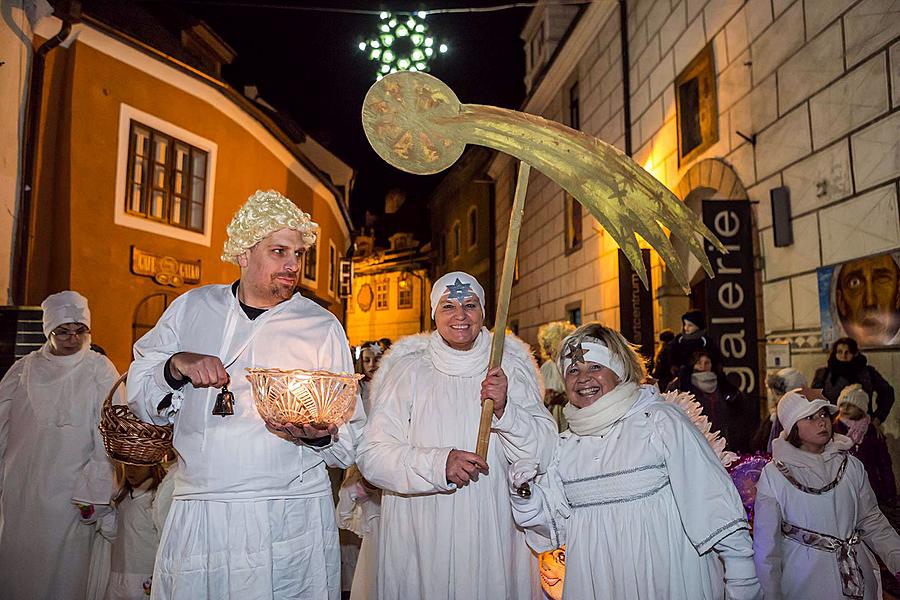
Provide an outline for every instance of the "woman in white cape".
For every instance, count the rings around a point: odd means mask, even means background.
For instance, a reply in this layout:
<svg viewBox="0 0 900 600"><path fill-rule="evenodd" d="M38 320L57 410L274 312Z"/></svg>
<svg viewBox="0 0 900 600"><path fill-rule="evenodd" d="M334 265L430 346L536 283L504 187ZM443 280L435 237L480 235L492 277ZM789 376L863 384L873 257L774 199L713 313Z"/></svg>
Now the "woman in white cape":
<svg viewBox="0 0 900 600"><path fill-rule="evenodd" d="M378 597L384 599L452 599L481 600L541 598L537 564L510 512L504 474L510 462L524 456L550 457L557 427L542 403L542 388L535 364L525 344L508 334L501 368L487 370L492 334L483 327L484 290L471 275L454 271L437 280L430 295L437 330L429 335L408 336L394 344L381 362L373 384L373 412L360 444L357 461L364 478L383 490L378 573ZM487 462L468 450L474 448L479 426L482 398L494 398L494 414Z"/></svg>
<svg viewBox="0 0 900 600"><path fill-rule="evenodd" d="M562 598L687 599L762 598L754 567L747 520L737 490L708 442L678 406L662 401L655 385L639 385L647 377L643 363L621 334L597 324L582 325L563 342L559 358L569 404L564 408L570 431L562 433L550 469L535 484L534 477L541 469L537 460L526 459L515 462L508 472L515 522L528 529L528 541L538 553L566 545L566 573Z"/></svg>
<svg viewBox="0 0 900 600"><path fill-rule="evenodd" d="M49 296L43 303L43 329L49 340L40 348L14 363L0 384L0 534L0 596L14 600L84 598L87 592L95 520L108 505L113 491L113 467L105 453L98 428L101 405L119 375L108 358L90 349L90 313L86 299L75 291L65 291ZM87 505L80 517L77 504Z"/></svg>
<svg viewBox="0 0 900 600"><path fill-rule="evenodd" d="M868 549L879 555L893 573L900 571L900 538L880 511L862 463L848 453L853 443L848 437L832 433L831 415L838 410L815 390L803 388L790 391L779 400L777 415L785 430L773 442L773 461L765 466L758 482L754 513L754 545L758 573L768 600L843 600L849 598L871 600L879 598L876 565Z"/></svg>

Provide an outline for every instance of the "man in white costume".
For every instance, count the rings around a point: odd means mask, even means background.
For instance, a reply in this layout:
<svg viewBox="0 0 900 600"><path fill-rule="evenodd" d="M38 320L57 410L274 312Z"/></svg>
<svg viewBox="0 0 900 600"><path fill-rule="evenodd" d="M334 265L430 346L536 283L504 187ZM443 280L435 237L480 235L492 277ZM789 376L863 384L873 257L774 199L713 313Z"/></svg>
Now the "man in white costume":
<svg viewBox="0 0 900 600"><path fill-rule="evenodd" d="M542 384L527 345L508 333L501 367L487 371L492 335L484 326L484 290L477 280L463 272L451 272L436 281L430 296L436 332L407 337L394 344L381 362L373 384L373 413L359 448L358 466L366 479L383 490L377 594L381 599L524 599L541 597L536 560L524 541L524 533L514 524L506 492L505 473L510 462L533 453L550 461L557 427L542 403ZM483 398L493 398L495 405L487 462L474 453Z"/></svg>
<svg viewBox="0 0 900 600"><path fill-rule="evenodd" d="M142 420L162 424L173 421L180 466L175 476L174 500L163 532L153 577L153 598L252 600L258 598L338 599L340 594L340 558L334 510L326 465L345 468L354 463L357 432L365 419L359 401L352 419L337 429L322 430L263 422L257 411L244 370L251 367L353 372L353 366L345 333L333 314L295 292L303 253L316 242L317 225L291 201L275 191L256 192L235 215L229 227L222 260L240 265L241 278L232 285L207 285L187 292L172 302L155 327L136 343L127 386L129 404ZM233 415L223 416L217 390L228 383L234 396Z"/></svg>
<svg viewBox="0 0 900 600"><path fill-rule="evenodd" d="M113 489L113 467L105 453L98 429L100 407L119 375L108 358L90 349L90 313L86 299L76 292L66 291L51 295L43 303L43 330L49 341L14 364L0 383L0 597L16 600L85 598L96 517L109 502ZM83 518L76 504L86 505Z"/></svg>

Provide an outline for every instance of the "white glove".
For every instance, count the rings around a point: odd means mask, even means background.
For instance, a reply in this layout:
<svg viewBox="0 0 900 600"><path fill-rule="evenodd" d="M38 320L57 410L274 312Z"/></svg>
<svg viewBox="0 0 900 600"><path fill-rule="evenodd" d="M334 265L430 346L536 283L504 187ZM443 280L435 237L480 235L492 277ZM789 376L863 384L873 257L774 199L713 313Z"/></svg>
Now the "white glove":
<svg viewBox="0 0 900 600"><path fill-rule="evenodd" d="M540 461L535 458L522 458L512 463L508 470L508 479L510 492L515 495L523 484L532 482L538 472Z"/></svg>

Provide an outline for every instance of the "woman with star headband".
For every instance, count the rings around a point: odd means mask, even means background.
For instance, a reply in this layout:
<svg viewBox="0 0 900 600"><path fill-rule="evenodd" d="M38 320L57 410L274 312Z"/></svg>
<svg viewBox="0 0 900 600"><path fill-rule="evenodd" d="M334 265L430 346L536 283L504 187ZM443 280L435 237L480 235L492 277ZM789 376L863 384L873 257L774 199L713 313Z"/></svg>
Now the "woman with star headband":
<svg viewBox="0 0 900 600"><path fill-rule="evenodd" d="M557 436L556 424L544 406L538 370L526 344L508 333L501 367L488 370L492 333L483 327L485 294L477 279L464 272L450 272L436 281L430 297L436 328L432 333L406 337L396 342L382 359L372 385L372 412L358 450L358 467L366 479L383 490L379 539L377 584L371 595L383 599L425 598L429 600L472 599L538 599L543 596L536 578L537 565L521 530L515 526L507 498L505 473L512 461L529 456L538 457L546 468ZM495 400L490 443L486 461L473 451L484 398Z"/></svg>
<svg viewBox="0 0 900 600"><path fill-rule="evenodd" d="M570 428L559 436L559 443L547 472L536 478L543 471L537 459L518 459L509 469L509 487L515 521L526 530L526 538L533 549L542 553L566 544L566 574L562 598L707 599L762 597L754 566L748 523L736 488L706 439L678 406L662 400L655 385L642 385L647 376L643 362L621 334L598 324L586 324L564 339L558 358L569 404L563 409Z"/></svg>

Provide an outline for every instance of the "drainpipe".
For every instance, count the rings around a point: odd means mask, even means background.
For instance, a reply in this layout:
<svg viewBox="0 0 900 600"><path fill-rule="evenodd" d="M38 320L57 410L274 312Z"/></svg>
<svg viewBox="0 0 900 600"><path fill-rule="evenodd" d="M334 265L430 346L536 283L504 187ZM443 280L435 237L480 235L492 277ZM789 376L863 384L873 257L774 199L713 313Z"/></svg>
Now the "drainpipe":
<svg viewBox="0 0 900 600"><path fill-rule="evenodd" d="M629 47L628 41L627 10L627 0L619 0L621 53L622 57L622 72L624 105L623 106L625 155L631 156L633 152L631 126L632 126L630 102Z"/></svg>
<svg viewBox="0 0 900 600"><path fill-rule="evenodd" d="M38 138L46 57L48 53L62 44L70 35L73 23L80 17L80 2L73 2L60 13L62 24L60 31L53 37L45 41L34 53L26 102L24 120L24 136L21 148L23 162L18 213L15 232L13 275L11 283L13 304L24 305L27 287L26 282L31 237L33 194L37 158Z"/></svg>

